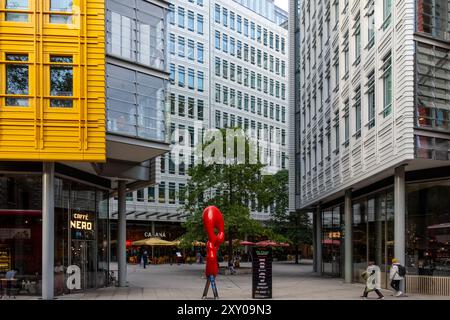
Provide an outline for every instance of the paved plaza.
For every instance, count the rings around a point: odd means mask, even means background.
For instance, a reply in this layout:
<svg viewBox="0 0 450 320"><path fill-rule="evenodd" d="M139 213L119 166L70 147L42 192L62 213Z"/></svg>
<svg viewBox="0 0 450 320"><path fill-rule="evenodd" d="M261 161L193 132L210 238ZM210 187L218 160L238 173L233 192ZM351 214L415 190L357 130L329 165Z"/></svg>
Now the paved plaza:
<svg viewBox="0 0 450 320"><path fill-rule="evenodd" d="M151 265L144 269L138 265L128 265L128 287L123 288L111 287L87 291L83 293L62 296L57 299L94 300L193 300L201 298L206 280L203 274L205 266L204 264L188 264L176 265L165 264L163 265ZM273 299L306 300L359 300L364 288L363 284L344 284L342 279L320 277L313 273L311 261L303 261L297 265L292 262L273 262ZM252 277L251 273L233 275L218 275L217 282L220 299L224 300L235 299L242 300L251 299ZM386 300L408 300L443 299L450 300L450 297L430 296L411 294L406 297L398 298L391 296L391 291L382 290ZM250 263L242 263L243 268L250 268ZM371 292L371 299L375 300L377 296ZM212 299L212 291L210 290L208 296ZM115 269L116 265L112 264L111 268ZM18 297L18 299L26 299L26 297Z"/></svg>

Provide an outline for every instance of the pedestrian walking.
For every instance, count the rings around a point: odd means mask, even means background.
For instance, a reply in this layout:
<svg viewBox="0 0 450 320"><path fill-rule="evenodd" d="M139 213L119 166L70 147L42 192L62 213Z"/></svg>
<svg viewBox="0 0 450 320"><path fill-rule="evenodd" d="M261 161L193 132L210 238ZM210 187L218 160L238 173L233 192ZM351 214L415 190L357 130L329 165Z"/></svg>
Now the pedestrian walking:
<svg viewBox="0 0 450 320"><path fill-rule="evenodd" d="M392 258L392 266L390 272L391 287L395 290L394 296L399 297L403 295L403 293L400 289L400 284L401 282L404 278L406 274L406 268L402 265L400 264L398 259L394 258L393 260Z"/></svg>
<svg viewBox="0 0 450 320"><path fill-rule="evenodd" d="M369 261L368 266L365 272L363 272L361 276L366 280L366 285L363 293L362 298L366 299L368 297L368 293L374 291L375 291L378 296L378 299L384 299L384 295L380 292L381 284L381 274L380 269L373 261Z"/></svg>
<svg viewBox="0 0 450 320"><path fill-rule="evenodd" d="M147 263L148 265L148 254L147 250L144 249L142 256L143 262L143 266L145 270Z"/></svg>

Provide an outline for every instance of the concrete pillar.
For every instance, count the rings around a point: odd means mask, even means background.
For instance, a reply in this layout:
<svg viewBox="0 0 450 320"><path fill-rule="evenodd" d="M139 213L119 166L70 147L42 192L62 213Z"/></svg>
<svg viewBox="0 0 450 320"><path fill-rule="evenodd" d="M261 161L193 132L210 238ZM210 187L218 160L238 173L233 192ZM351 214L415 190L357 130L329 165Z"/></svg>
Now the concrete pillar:
<svg viewBox="0 0 450 320"><path fill-rule="evenodd" d="M345 191L344 211L345 235L344 233L345 239L344 248L345 248L344 275L344 283L352 283L353 263L352 236L352 193L351 188Z"/></svg>
<svg viewBox="0 0 450 320"><path fill-rule="evenodd" d="M151 223L151 229L152 237L155 237L155 223L153 220ZM154 246L151 246L152 254L152 259L154 256Z"/></svg>
<svg viewBox="0 0 450 320"><path fill-rule="evenodd" d="M316 217L317 215L316 222L316 252L316 262L317 260L316 267L318 275L322 275L322 218L321 207L322 206L318 205L316 211Z"/></svg>
<svg viewBox="0 0 450 320"><path fill-rule="evenodd" d="M54 162L43 162L42 189L42 299L49 300L54 299Z"/></svg>
<svg viewBox="0 0 450 320"><path fill-rule="evenodd" d="M395 258L397 258L402 265L405 265L405 217L406 213L405 202L405 166L403 165L395 168L394 184L394 211L395 209L394 218L394 252ZM404 291L404 280L401 283L401 290Z"/></svg>
<svg viewBox="0 0 450 320"><path fill-rule="evenodd" d="M120 288L126 286L127 271L126 250L126 181L118 181L118 240L117 244L118 260L118 280Z"/></svg>
<svg viewBox="0 0 450 320"><path fill-rule="evenodd" d="M312 229L313 235L313 240L312 238L313 246L313 272L317 272L317 259L318 261L317 254L317 214L315 213L311 216L313 216L313 231Z"/></svg>

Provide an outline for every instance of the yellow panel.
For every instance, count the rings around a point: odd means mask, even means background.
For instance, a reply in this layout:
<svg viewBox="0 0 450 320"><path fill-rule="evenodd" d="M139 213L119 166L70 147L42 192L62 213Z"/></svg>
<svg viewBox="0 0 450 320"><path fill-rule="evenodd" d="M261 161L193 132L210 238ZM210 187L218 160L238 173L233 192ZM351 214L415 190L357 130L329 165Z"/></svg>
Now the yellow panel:
<svg viewBox="0 0 450 320"><path fill-rule="evenodd" d="M23 12L28 15L28 22L18 22L6 21L5 0L0 0L0 160L61 161L65 160L76 161L102 162L106 161L105 120L105 7L104 0L73 0L73 9L71 15L72 23L67 24L50 23L50 0L29 0L29 9ZM64 55L73 57L73 96L69 99L73 100L73 108L50 107L50 55ZM6 54L28 54L28 76L28 107L6 106L6 90Z"/></svg>

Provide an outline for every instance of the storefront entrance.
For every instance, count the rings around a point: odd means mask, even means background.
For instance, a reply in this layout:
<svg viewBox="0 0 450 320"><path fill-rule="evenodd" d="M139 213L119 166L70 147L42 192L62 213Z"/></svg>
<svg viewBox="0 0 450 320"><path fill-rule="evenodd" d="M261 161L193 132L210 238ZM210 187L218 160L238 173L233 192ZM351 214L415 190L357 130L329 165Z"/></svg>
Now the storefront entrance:
<svg viewBox="0 0 450 320"><path fill-rule="evenodd" d="M95 241L74 240L73 239L71 247L71 253L69 257L69 266L78 266L80 271L80 289L84 290L97 287L96 280L95 256L96 258Z"/></svg>

